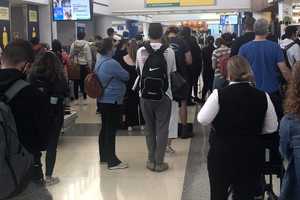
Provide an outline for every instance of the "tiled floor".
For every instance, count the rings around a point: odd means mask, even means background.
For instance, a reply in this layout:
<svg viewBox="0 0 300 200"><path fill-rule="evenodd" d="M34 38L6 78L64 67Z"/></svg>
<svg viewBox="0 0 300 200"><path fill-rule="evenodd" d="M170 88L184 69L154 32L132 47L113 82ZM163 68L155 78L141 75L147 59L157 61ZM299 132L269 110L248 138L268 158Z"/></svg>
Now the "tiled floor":
<svg viewBox="0 0 300 200"><path fill-rule="evenodd" d="M166 160L170 166L170 171L158 174L147 170L145 166L147 155L145 140L143 132L137 131L133 132L133 136L121 136L117 137L117 153L120 159L129 163L130 167L129 169L117 171L109 171L106 166L100 165L98 151L98 137L100 118L95 112L96 108L93 101L89 100L89 105L77 105L73 107L78 111L79 115L75 129L69 131L61 138L58 150L57 164L55 170L55 176L60 177L62 183L48 188L52 195L54 200L137 200L181 200L185 175L185 171L190 145L190 140L175 140L173 144L177 154L168 156L167 155ZM195 109L191 109L190 113L190 121L194 121ZM126 135L127 131L120 131L121 135Z"/></svg>
<svg viewBox="0 0 300 200"><path fill-rule="evenodd" d="M166 160L170 165L170 170L164 173L156 174L145 169L145 165L147 154L143 132L134 131L130 137L127 131L121 131L117 139L117 150L119 158L129 163L130 167L129 169L118 171L108 171L106 166L100 165L98 153L98 137L100 118L95 112L95 103L90 100L88 105L74 106L79 113L76 127L64 135L60 141L58 152L57 164L55 170L55 175L61 178L61 183L48 188L50 192L53 196L53 200L209 200L209 184L206 166L206 157L208 149L208 129L195 123L196 137L192 141L179 139L174 141L174 147L177 152L175 155L167 156ZM197 110L195 108L190 108L189 121L193 122ZM278 194L278 180L276 180L275 188Z"/></svg>
<svg viewBox="0 0 300 200"><path fill-rule="evenodd" d="M189 140L179 140L174 142L174 146L177 151L177 155L169 156L165 159L169 162L171 168L168 172L159 174L151 172L145 169L146 155L146 151L144 137L140 136L128 136L118 137L117 143L118 151L118 156L125 161L129 163L130 168L126 170L116 171L108 171L105 166L99 165L97 137L78 137L73 136L69 137L63 137L60 144L58 157L55 174L61 178L61 183L55 186L48 188L53 195L54 200L87 200L91 199L110 200L149 200L153 199L162 200L180 200L183 186L187 156L188 154Z"/></svg>

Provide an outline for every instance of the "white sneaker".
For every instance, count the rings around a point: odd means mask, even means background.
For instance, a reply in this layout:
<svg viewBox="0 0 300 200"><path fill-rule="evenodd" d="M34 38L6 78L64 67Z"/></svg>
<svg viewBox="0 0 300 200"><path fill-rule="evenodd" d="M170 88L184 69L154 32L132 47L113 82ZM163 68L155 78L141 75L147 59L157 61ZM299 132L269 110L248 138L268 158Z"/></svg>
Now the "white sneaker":
<svg viewBox="0 0 300 200"><path fill-rule="evenodd" d="M130 125L128 128L129 133L130 132L134 131L133 130L133 129Z"/></svg>
<svg viewBox="0 0 300 200"><path fill-rule="evenodd" d="M166 151L167 154L175 154L176 152L171 146L167 146Z"/></svg>
<svg viewBox="0 0 300 200"><path fill-rule="evenodd" d="M61 180L57 177L46 177L45 181L45 185L48 186L50 186L58 184L60 181Z"/></svg>
<svg viewBox="0 0 300 200"><path fill-rule="evenodd" d="M140 126L140 130L143 131L145 130L145 127L144 126Z"/></svg>
<svg viewBox="0 0 300 200"><path fill-rule="evenodd" d="M125 169L129 168L128 164L124 163L119 163L121 164L111 167L107 168L110 170L114 170Z"/></svg>

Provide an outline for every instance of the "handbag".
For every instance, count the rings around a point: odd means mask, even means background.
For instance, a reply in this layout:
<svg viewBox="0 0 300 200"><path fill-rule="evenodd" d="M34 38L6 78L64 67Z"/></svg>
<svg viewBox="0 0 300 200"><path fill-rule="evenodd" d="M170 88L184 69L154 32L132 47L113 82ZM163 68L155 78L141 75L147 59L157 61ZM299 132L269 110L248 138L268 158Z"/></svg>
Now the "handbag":
<svg viewBox="0 0 300 200"><path fill-rule="evenodd" d="M185 79L176 71L174 72L172 72L170 76L171 80L171 87L173 98L175 101L179 102L183 100L186 100L188 96L188 85Z"/></svg>
<svg viewBox="0 0 300 200"><path fill-rule="evenodd" d="M80 80L80 66L78 60L78 56L77 58L77 62L74 61L74 58L75 57L71 58L67 68L67 71L69 80Z"/></svg>
<svg viewBox="0 0 300 200"><path fill-rule="evenodd" d="M115 77L111 77L108 82L105 86L103 86L96 73L100 70L102 64L106 62L108 60L105 60L105 61L101 63L99 67L93 72L89 72L89 73L85 79L85 90L87 94L90 98L96 99L97 98L101 98L104 94L105 89L107 88L114 78Z"/></svg>

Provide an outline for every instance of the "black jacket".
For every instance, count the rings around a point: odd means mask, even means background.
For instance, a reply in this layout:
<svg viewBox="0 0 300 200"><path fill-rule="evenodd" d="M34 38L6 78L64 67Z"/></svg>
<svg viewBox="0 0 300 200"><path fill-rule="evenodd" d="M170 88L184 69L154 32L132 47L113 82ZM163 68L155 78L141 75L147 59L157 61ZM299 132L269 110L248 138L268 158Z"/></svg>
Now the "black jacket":
<svg viewBox="0 0 300 200"><path fill-rule="evenodd" d="M11 101L9 105L15 118L18 133L20 141L27 150L32 153L39 151L45 150L47 145L48 137L47 130L48 124L48 120L45 116L47 115L47 98L36 88L30 85L26 87L17 94ZM25 81L26 77L20 71L13 69L2 69L0 72L0 93L5 93L17 80L24 79Z"/></svg>
<svg viewBox="0 0 300 200"><path fill-rule="evenodd" d="M213 70L212 65L212 58L213 52L215 49L216 48L212 45L210 46L208 46L204 47L202 51L203 63L204 70L208 71L209 70Z"/></svg>
<svg viewBox="0 0 300 200"><path fill-rule="evenodd" d="M233 43L231 50L231 57L239 54L239 51L242 46L247 43L255 39L255 33L253 32L248 32L246 33L242 36L236 39Z"/></svg>
<svg viewBox="0 0 300 200"><path fill-rule="evenodd" d="M192 69L196 72L201 72L202 70L202 54L201 49L197 42L196 38L192 37L183 38L186 43L190 49L191 51L193 62L194 63L190 66L188 67L192 67Z"/></svg>

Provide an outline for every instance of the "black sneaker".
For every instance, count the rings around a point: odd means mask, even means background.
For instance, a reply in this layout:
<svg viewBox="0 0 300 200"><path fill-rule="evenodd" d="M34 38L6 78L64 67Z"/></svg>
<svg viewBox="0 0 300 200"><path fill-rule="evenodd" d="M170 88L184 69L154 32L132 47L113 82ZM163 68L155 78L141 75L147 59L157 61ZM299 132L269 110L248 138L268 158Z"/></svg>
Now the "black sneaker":
<svg viewBox="0 0 300 200"><path fill-rule="evenodd" d="M155 172L163 172L168 170L169 169L169 165L167 163L163 163L161 164L157 164L155 167Z"/></svg>
<svg viewBox="0 0 300 200"><path fill-rule="evenodd" d="M190 130L189 132L189 129L187 125L182 125L182 127L181 136L179 136L183 139L193 138L194 136L194 132L193 134Z"/></svg>
<svg viewBox="0 0 300 200"><path fill-rule="evenodd" d="M151 162L152 161L147 161L146 168L147 166L147 170L148 169L151 171L155 171L155 163Z"/></svg>

